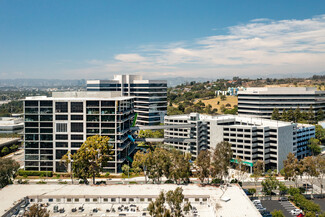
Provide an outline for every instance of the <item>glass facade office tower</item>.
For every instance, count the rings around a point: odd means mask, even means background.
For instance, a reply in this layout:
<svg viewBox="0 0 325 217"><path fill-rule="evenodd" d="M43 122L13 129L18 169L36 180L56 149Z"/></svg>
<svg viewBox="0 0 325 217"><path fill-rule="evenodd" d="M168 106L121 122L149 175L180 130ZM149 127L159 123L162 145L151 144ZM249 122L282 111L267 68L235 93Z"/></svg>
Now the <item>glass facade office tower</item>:
<svg viewBox="0 0 325 217"><path fill-rule="evenodd" d="M103 92L99 93L93 92L54 92L51 97L40 96L32 97L27 97L24 101L24 120L25 124L24 135L25 161L25 170L39 170L46 171L64 172L65 169L59 160L69 151L73 154L79 149L88 136L101 135L110 137L109 143L113 144L114 150L112 160L103 165L104 170L116 173L121 171L121 166L126 162L126 158L134 152L136 145L128 137L131 133L130 129L134 116L134 97L120 97L120 94L115 92Z"/></svg>
<svg viewBox="0 0 325 217"><path fill-rule="evenodd" d="M137 125L155 125L163 123L163 119L167 112L167 81L163 80L143 80L142 76L136 75L115 75L113 80L87 80L87 91L119 91L121 94L121 96L134 96L135 98L134 105L135 109L135 113L137 113Z"/></svg>

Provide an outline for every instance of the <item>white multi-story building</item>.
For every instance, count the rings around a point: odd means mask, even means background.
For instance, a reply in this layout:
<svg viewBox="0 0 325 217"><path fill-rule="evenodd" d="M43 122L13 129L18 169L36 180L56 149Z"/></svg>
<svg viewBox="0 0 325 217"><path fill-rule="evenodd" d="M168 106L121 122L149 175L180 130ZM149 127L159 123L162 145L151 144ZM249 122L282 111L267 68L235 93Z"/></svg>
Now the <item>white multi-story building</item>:
<svg viewBox="0 0 325 217"><path fill-rule="evenodd" d="M246 164L251 166L258 160L264 160L266 170L273 169L281 170L283 167L283 162L287 157L290 152L294 153L300 159L310 154L308 147L308 141L311 137L315 137L315 127L312 125L304 125L251 117L247 116L223 115L218 116L204 115L196 113L191 114L168 116L165 117L165 125L187 124L187 128L175 128L165 129L165 144L185 152L190 152L194 158L198 156L199 150L215 148L216 144L222 141L227 141L232 145L233 155L234 158L238 157L245 161ZM173 143L174 138L182 139L186 142L176 140Z"/></svg>
<svg viewBox="0 0 325 217"><path fill-rule="evenodd" d="M318 110L322 109L324 112L325 108L325 91L319 91L314 87L264 87L260 88L248 88L243 91L238 91L238 114L243 115L248 115L258 117L266 118L270 118L275 107L282 113L283 109L287 110L291 109L295 110L298 106L302 111L306 111L310 109L311 105L315 114L316 114Z"/></svg>
<svg viewBox="0 0 325 217"><path fill-rule="evenodd" d="M134 152L136 145L128 138L131 133L130 129L134 116L134 97L120 97L120 92L53 92L52 97L41 96L27 97L24 101L24 120L25 124L24 135L25 161L25 170L45 170L59 172L63 172L65 169L59 160L69 151L73 154L79 149L88 136L101 135L110 137L109 143L113 145L114 155L113 153L112 160L103 165L105 171L116 172L120 172L122 164L126 163L126 158Z"/></svg>
<svg viewBox="0 0 325 217"><path fill-rule="evenodd" d="M0 134L9 134L22 133L23 131L24 126L23 119L21 118L7 117L4 117L0 118Z"/></svg>
<svg viewBox="0 0 325 217"><path fill-rule="evenodd" d="M134 96L135 98L134 104L135 108L135 113L137 113L137 125L156 125L162 123L164 117L167 113L167 80L143 80L141 75L114 75L114 80L87 80L87 91L119 91L121 94L121 96Z"/></svg>

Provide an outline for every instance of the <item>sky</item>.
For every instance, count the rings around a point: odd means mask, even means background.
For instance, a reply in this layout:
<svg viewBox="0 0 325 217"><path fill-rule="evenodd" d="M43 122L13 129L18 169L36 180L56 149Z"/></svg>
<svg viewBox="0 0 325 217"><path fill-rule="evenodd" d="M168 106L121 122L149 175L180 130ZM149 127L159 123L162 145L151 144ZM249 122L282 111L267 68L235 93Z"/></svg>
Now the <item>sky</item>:
<svg viewBox="0 0 325 217"><path fill-rule="evenodd" d="M213 0L97 0L0 0L0 79L32 78L55 79L110 79L115 74L140 74L147 78L186 77L223 78L237 76L246 78L253 77L279 76L287 77L291 75L312 73L325 74L325 0L319 0Z"/></svg>

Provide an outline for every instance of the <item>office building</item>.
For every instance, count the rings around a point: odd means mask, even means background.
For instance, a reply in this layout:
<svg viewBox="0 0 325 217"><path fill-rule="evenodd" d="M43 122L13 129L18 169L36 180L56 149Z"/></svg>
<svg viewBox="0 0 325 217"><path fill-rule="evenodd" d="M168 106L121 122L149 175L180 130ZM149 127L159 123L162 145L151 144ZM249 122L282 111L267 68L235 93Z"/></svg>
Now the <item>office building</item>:
<svg viewBox="0 0 325 217"><path fill-rule="evenodd" d="M134 105L135 109L135 113L137 113L137 125L155 125L163 123L163 119L167 112L167 81L163 80L143 80L141 75L115 75L113 80L87 80L87 91L119 91L121 94L121 96L134 96L135 98Z"/></svg>
<svg viewBox="0 0 325 217"><path fill-rule="evenodd" d="M59 172L66 171L59 159L69 151L73 154L79 149L88 136L92 136L97 134L110 137L109 143L113 145L114 154L112 160L103 165L105 171L118 172L121 170L121 166L126 162L126 158L134 152L136 145L132 143L128 137L134 116L134 97L120 97L120 93L116 92L53 92L52 97L39 96L31 97L27 97L24 101L24 119L25 123L24 136L25 160L25 170L45 170Z"/></svg>
<svg viewBox="0 0 325 217"><path fill-rule="evenodd" d="M315 114L316 114L319 109L325 110L325 91L317 91L317 89L313 87L263 87L261 88L247 88L247 90L242 91L238 91L238 114L243 115L247 115L264 118L271 118L272 113L274 108L278 108L279 112L282 113L283 109L288 110L291 108L294 110L299 106L302 111L306 111L310 109L311 105Z"/></svg>
<svg viewBox="0 0 325 217"><path fill-rule="evenodd" d="M175 128L165 129L165 144L172 147L180 150L184 152L190 152L195 159L198 155L200 150L211 149L215 148L217 143L224 141L228 141L232 146L233 154L233 158L240 157L250 168L256 160L264 160L266 170L271 169L277 169L279 172L283 167L283 162L287 157L290 152L294 153L299 160L306 156L310 155L310 151L307 146L310 138L315 136L315 127L312 125L293 124L288 122L276 121L246 116L222 115L218 116L204 115L195 113L190 114L167 116L165 118L165 125L170 125L181 124L187 127L182 128ZM177 141L173 142L174 138L183 139L187 142Z"/></svg>
<svg viewBox="0 0 325 217"><path fill-rule="evenodd" d="M18 134L23 132L24 125L23 120L22 118L8 117L3 117L1 118L0 119L0 134L14 134L18 133Z"/></svg>

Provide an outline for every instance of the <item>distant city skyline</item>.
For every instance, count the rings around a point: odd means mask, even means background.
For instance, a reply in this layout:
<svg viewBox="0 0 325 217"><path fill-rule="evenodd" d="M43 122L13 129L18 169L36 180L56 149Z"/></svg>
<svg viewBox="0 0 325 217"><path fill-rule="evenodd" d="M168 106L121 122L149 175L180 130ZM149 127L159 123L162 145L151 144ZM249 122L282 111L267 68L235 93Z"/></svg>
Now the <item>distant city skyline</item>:
<svg viewBox="0 0 325 217"><path fill-rule="evenodd" d="M0 79L30 78L53 79L105 79L112 78L114 74L138 74L151 79L177 77L228 78L233 76L246 77L275 77L288 77L300 74L325 74L325 2L320 0L302 1L289 0L284 2L279 0L269 1L258 0L246 1L233 0L227 1L151 1L87 1L43 1L39 0L27 1L0 1Z"/></svg>

